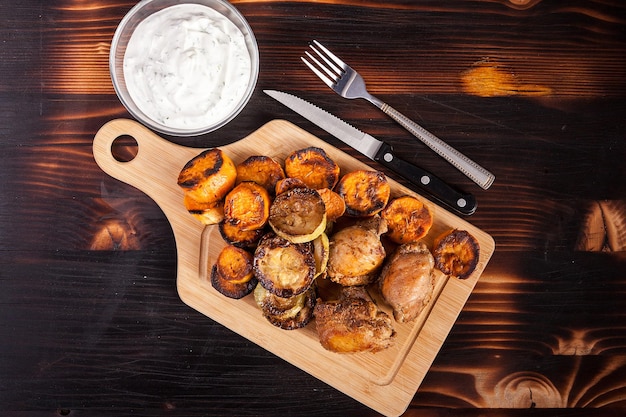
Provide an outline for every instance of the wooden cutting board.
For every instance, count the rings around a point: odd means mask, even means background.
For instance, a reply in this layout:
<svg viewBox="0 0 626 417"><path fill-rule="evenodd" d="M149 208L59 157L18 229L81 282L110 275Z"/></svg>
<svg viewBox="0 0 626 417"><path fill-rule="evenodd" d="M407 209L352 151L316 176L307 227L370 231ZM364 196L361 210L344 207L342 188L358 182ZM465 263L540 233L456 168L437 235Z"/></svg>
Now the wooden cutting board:
<svg viewBox="0 0 626 417"><path fill-rule="evenodd" d="M140 190L152 198L164 212L172 227L177 246L177 289L183 302L253 342L386 416L398 416L406 410L495 249L491 236L391 179L392 195L414 195L429 204L434 214L434 225L424 241L431 249L434 237L448 229L455 228L465 229L475 236L480 245L480 260L474 273L465 281L438 274L436 282L435 295L426 310L411 324L394 323L397 333L395 346L379 353L339 354L325 351L319 343L313 322L303 329L286 331L273 326L263 318L251 295L237 301L224 297L212 288L208 279L208 272L224 243L216 226L204 226L185 210L183 203L183 193L177 184L178 175L184 164L204 150L177 145L163 139L135 121L120 119L105 124L94 137L93 151L96 162L109 175ZM221 147L237 164L252 155L268 155L282 163L287 155L296 150L310 146L321 147L338 163L343 173L359 169L374 169L285 120L273 120L237 142ZM129 162L119 162L112 154L113 141L126 136L134 138L138 145L137 155ZM391 313L390 309L381 304L382 308Z"/></svg>

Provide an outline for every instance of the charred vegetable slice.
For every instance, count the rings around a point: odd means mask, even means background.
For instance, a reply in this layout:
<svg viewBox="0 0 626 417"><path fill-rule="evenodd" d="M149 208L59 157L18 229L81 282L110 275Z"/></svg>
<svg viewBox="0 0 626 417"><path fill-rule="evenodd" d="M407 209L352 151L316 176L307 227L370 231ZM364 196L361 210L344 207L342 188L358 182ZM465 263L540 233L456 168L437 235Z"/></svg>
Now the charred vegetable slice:
<svg viewBox="0 0 626 417"><path fill-rule="evenodd" d="M256 183L264 187L272 194L274 193L277 182L285 178L285 174L281 165L269 156L253 155L237 165L237 184L242 182L249 181Z"/></svg>
<svg viewBox="0 0 626 417"><path fill-rule="evenodd" d="M222 249L211 272L211 283L214 288L222 294L230 298L239 299L251 293L256 286L258 281L254 275L253 268L254 259L252 254L243 249L228 245Z"/></svg>
<svg viewBox="0 0 626 417"><path fill-rule="evenodd" d="M334 222L345 213L346 206L345 202L341 196L337 193L327 188L322 189L318 189L317 191L320 195L325 205L327 217L327 222Z"/></svg>
<svg viewBox="0 0 626 417"><path fill-rule="evenodd" d="M179 174L177 183L186 193L190 193L193 199L199 202L204 202L208 203L223 200L225 196L232 188L235 185L237 173L235 165L231 158L218 148L212 148L201 153L189 161L183 168Z"/></svg>
<svg viewBox="0 0 626 417"><path fill-rule="evenodd" d="M340 169L336 162L329 157L323 149L315 147L308 147L296 151L289 155L285 161L285 172L288 177L297 178L303 181L308 188L317 189L327 188L332 189L336 185L340 173Z"/></svg>
<svg viewBox="0 0 626 417"><path fill-rule="evenodd" d="M224 205L224 212L226 221L238 225L241 230L256 230L264 227L269 217L269 209L271 201L268 191L262 186L253 182L241 182L226 195Z"/></svg>
<svg viewBox="0 0 626 417"><path fill-rule="evenodd" d="M411 196L403 196L391 200L381 212L381 217L386 220L388 229L387 236L394 242L400 244L415 242L427 235L433 223L433 216L428 206L416 198Z"/></svg>
<svg viewBox="0 0 626 417"><path fill-rule="evenodd" d="M326 210L323 200L317 191L309 188L295 188L284 193L277 195L270 208L269 217L269 224L276 234L283 238L295 243L300 243L312 241L324 231L326 226Z"/></svg>
<svg viewBox="0 0 626 417"><path fill-rule="evenodd" d="M475 237L465 230L454 229L454 230L444 233L434 240L433 253L436 267L444 273L462 279L468 278L475 269L478 263L480 250L479 244Z"/></svg>
<svg viewBox="0 0 626 417"><path fill-rule="evenodd" d="M242 230L240 226L233 222L223 220L219 224L219 230L221 235L225 242L232 245L243 248L250 248L254 247L265 233L265 229L246 230Z"/></svg>
<svg viewBox="0 0 626 417"><path fill-rule="evenodd" d="M263 315L271 324L285 330L292 330L304 327L311 321L316 300L316 294L314 286L309 287L309 289L302 293L288 298L279 297L271 293L259 283L254 290L254 297L257 304L261 310Z"/></svg>
<svg viewBox="0 0 626 417"><path fill-rule="evenodd" d="M202 223L207 225L216 224L223 220L224 214L223 201L209 202L200 202L194 199L193 195L190 193L185 193L184 200L184 204L187 210Z"/></svg>
<svg viewBox="0 0 626 417"><path fill-rule="evenodd" d="M384 173L377 171L361 170L357 170L348 173L343 176L337 185L336 192L344 199L346 207L346 214L353 217L364 217L371 216L380 212L387 204L390 197L391 188Z"/></svg>
<svg viewBox="0 0 626 417"><path fill-rule="evenodd" d="M316 266L311 243L293 243L271 232L263 236L256 249L254 256L254 273L263 287L273 294L284 298L288 298L303 293L312 285L316 271Z"/></svg>

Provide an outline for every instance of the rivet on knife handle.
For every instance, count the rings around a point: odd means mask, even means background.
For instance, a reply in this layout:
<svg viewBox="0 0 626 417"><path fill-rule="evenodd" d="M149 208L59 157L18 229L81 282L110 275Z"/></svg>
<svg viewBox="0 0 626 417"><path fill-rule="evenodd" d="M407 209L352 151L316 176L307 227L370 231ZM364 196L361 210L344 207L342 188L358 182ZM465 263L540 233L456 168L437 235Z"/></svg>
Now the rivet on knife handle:
<svg viewBox="0 0 626 417"><path fill-rule="evenodd" d="M458 169L483 189L488 189L495 180L495 176L490 172L422 127L387 104L383 103L380 107L383 112L387 114L424 143Z"/></svg>
<svg viewBox="0 0 626 417"><path fill-rule="evenodd" d="M477 207L476 199L472 194L464 193L454 188L433 174L400 158L396 157L391 146L387 143L383 142L374 159L383 165L391 169L412 183L424 190L430 195L442 203L459 213L466 215L470 215L474 213Z"/></svg>

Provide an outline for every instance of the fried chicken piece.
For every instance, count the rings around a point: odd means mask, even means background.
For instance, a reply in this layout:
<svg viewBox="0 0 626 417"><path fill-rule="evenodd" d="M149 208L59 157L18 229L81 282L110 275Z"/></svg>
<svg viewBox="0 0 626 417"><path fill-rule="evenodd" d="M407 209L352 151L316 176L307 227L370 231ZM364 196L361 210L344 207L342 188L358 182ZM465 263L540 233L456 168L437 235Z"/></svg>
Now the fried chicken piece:
<svg viewBox="0 0 626 417"><path fill-rule="evenodd" d="M399 322L409 322L415 319L429 302L432 296L434 287L434 258L424 243L419 242L400 245L388 259L381 272L380 281L380 288L384 299L393 308L395 320Z"/></svg>
<svg viewBox="0 0 626 417"><path fill-rule="evenodd" d="M314 314L319 340L323 347L330 351L340 353L373 352L378 352L387 348L393 344L395 336L391 318L385 312L380 311L367 292L364 287L344 287L338 300L324 302L319 299L315 307Z"/></svg>
<svg viewBox="0 0 626 417"><path fill-rule="evenodd" d="M371 218L340 230L330 237L330 252L327 270L328 276L332 281L345 286L353 286L366 285L374 281L383 264L386 254L385 249L379 236L387 231L386 221L377 215Z"/></svg>

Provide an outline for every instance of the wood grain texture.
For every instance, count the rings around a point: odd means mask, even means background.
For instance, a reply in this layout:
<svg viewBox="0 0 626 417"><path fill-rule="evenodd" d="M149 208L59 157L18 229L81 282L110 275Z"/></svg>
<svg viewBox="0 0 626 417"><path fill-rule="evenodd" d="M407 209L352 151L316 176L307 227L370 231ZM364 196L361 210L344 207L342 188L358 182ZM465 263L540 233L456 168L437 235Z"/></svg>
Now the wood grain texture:
<svg viewBox="0 0 626 417"><path fill-rule="evenodd" d="M625 5L620 1L475 0L427 1L310 1L232 0L254 29L261 53L261 72L257 90L243 113L221 130L196 138L169 138L173 143L200 148L232 144L273 119L285 119L362 161L360 156L262 93L263 89L282 89L310 100L378 138L392 143L398 154L477 196L479 208L469 221L495 238L496 250L404 416L622 416L626 407L624 292L626 288L624 253L575 251L589 208L601 200L626 200L626 72ZM162 209L143 193L106 175L96 164L91 152L94 133L109 120L128 116L114 94L107 71L109 43L117 24L136 1L25 0L18 2L0 1L0 337L0 397L5 415L130 415L181 414L187 416L379 416L375 411L273 355L182 303L176 289L177 254L173 231ZM366 102L340 99L310 73L298 59L314 37L334 50L364 75L371 91L497 175L493 187L483 192Z"/></svg>

